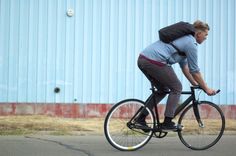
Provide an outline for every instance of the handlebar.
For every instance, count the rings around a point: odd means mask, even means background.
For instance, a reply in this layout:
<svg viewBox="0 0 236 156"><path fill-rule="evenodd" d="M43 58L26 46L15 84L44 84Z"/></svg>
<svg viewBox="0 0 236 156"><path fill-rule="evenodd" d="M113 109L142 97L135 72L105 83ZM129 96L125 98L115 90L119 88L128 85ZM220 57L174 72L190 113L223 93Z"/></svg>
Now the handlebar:
<svg viewBox="0 0 236 156"><path fill-rule="evenodd" d="M191 86L191 89L200 89L204 91L206 93L204 89L203 89L199 86ZM219 88L216 92L216 94L220 93L221 90Z"/></svg>

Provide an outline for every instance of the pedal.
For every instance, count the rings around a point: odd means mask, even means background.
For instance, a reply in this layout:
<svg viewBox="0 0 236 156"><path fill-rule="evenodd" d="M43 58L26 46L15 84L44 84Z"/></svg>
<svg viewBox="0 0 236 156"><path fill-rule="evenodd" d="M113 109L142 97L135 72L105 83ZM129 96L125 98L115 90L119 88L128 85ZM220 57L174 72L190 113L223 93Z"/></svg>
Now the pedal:
<svg viewBox="0 0 236 156"><path fill-rule="evenodd" d="M177 126L177 131L182 131L184 128L184 126L179 124Z"/></svg>

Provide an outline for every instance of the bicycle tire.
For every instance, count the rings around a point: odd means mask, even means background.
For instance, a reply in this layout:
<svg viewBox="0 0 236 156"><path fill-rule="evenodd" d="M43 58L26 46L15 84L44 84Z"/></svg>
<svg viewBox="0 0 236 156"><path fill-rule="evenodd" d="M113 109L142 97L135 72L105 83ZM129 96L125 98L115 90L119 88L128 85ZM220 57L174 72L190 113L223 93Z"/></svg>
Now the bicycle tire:
<svg viewBox="0 0 236 156"><path fill-rule="evenodd" d="M178 132L178 135L182 143L187 147L193 150L204 150L209 148L216 144L220 139L222 136L224 132L225 126L225 118L223 113L221 109L215 104L211 102L207 101L201 101L196 105L198 105L199 113L204 126L200 126L197 121L194 114L193 109L193 104L189 105L182 113L180 116L178 123L184 126L183 130Z"/></svg>
<svg viewBox="0 0 236 156"><path fill-rule="evenodd" d="M128 99L120 102L114 105L108 113L105 119L104 126L104 130L105 136L109 143L114 147L119 150L124 151L133 151L138 149L142 147L147 144L153 135L153 131L147 132L149 133L145 133L140 129L132 129L128 128L127 123L135 114L140 107L144 107L144 102L140 100L136 99ZM146 109L149 113L148 117L146 117L146 123L148 119L149 120L148 125L152 128L153 128L155 124L155 120L154 116L153 111L147 108Z"/></svg>

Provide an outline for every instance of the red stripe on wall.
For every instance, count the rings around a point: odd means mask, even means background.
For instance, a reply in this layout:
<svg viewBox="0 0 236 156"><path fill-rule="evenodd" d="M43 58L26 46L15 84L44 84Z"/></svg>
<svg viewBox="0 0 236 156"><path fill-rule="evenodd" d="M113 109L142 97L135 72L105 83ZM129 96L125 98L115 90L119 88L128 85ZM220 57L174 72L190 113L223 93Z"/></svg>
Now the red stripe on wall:
<svg viewBox="0 0 236 156"><path fill-rule="evenodd" d="M45 115L62 117L73 118L84 118L105 117L107 113L111 108L113 104L72 104L68 103L64 104L56 103L45 103L47 104L41 103L0 103L0 115ZM226 118L232 119L236 119L236 105L222 105L224 106L220 106ZM162 117L164 113L165 109L165 105L159 105L158 108L159 114L160 112L160 117ZM207 109L206 109L205 112L212 111Z"/></svg>

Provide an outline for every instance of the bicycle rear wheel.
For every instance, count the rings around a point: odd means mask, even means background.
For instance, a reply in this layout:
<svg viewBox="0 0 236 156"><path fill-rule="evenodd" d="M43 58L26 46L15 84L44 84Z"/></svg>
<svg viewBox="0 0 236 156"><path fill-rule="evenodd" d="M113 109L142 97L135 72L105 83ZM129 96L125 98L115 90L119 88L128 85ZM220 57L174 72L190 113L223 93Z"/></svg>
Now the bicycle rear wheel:
<svg viewBox="0 0 236 156"><path fill-rule="evenodd" d="M204 125L199 125L195 117L193 109L193 105L188 106L183 112L180 116L179 121L178 123L184 126L183 130L178 132L179 137L182 143L189 148L195 150L204 150L209 148L216 144L219 140L223 134L225 127L225 118L221 110L216 104L206 101L202 101L198 103L198 108L200 117L203 124Z"/></svg>
<svg viewBox="0 0 236 156"><path fill-rule="evenodd" d="M153 134L153 133L152 129L151 131L146 133L140 128L136 128L135 126L135 122L132 118L135 116L136 112L142 108L144 108L144 102L136 99L129 99L122 101L114 105L108 113L105 119L104 126L105 137L111 145L117 149L124 151L131 151L136 150L144 146L151 138ZM154 116L152 111L150 109L146 108L146 109L149 114L146 118L146 120L148 127L153 128L155 124ZM136 116L137 117L138 113Z"/></svg>

